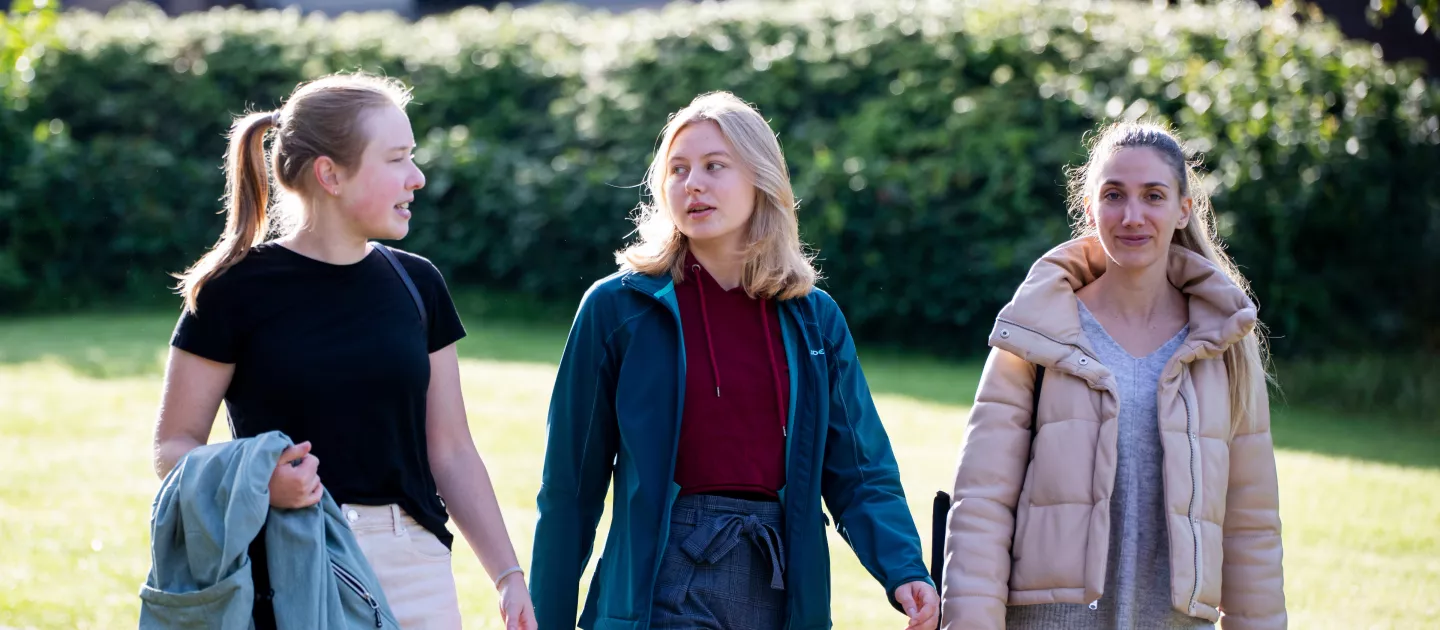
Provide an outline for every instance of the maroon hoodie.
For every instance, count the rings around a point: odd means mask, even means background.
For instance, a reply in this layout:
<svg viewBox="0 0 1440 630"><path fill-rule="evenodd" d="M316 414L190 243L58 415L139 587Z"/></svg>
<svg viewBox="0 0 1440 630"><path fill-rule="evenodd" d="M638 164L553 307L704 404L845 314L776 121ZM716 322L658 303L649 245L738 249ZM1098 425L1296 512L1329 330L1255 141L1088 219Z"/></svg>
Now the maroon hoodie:
<svg viewBox="0 0 1440 630"><path fill-rule="evenodd" d="M775 498L785 483L785 429L788 417L789 373L780 327L778 306L772 301L750 298L741 286L726 292L692 255L687 253L685 279L675 287L683 329L686 364L686 387L675 475L682 494L714 493Z"/></svg>

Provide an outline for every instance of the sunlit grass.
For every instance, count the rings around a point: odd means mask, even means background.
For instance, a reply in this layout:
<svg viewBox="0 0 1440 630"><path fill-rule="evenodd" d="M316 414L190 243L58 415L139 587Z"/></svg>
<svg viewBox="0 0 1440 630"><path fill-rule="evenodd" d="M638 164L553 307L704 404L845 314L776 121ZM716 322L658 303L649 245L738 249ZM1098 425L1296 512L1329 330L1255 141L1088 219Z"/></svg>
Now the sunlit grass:
<svg viewBox="0 0 1440 630"><path fill-rule="evenodd" d="M137 591L149 568L148 525L150 505L158 485L150 466L151 434L166 343L174 315L141 313L0 320L0 535L0 628L134 628L138 614ZM1275 425L1282 495L1288 597L1293 628L1424 628L1440 621L1440 436L1421 428L1398 429L1383 421L1314 412L1277 410ZM546 317L539 324L490 314L466 311L470 335L461 345L463 388L477 445L489 465L514 543L524 564L528 564L542 458L545 410L565 332L564 321ZM936 490L949 488L979 367L878 352L864 357L876 399L894 444L919 530L928 535L930 500ZM835 627L848 629L901 628L904 623L838 536L832 534ZM457 539L455 568L468 628L499 628L493 587L463 541ZM212 439L229 438L221 421Z"/></svg>

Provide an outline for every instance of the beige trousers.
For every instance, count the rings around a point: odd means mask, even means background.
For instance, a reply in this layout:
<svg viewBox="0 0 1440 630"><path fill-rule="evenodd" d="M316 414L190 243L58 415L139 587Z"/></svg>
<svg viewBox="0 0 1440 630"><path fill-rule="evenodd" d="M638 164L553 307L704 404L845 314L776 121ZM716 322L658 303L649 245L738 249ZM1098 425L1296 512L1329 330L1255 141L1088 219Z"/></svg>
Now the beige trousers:
<svg viewBox="0 0 1440 630"><path fill-rule="evenodd" d="M451 552L445 545L397 505L368 506L344 504L341 511L353 532L364 555L378 578L386 600L404 630L454 630L462 627L456 587L451 566Z"/></svg>

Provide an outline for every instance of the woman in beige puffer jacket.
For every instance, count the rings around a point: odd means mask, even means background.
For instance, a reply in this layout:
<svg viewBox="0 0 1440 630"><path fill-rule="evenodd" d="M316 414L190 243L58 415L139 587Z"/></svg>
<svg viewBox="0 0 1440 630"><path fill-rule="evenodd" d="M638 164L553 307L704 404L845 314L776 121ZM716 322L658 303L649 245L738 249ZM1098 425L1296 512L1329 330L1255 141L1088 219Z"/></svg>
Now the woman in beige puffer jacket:
<svg viewBox="0 0 1440 630"><path fill-rule="evenodd" d="M1099 136L1086 166L1072 173L1071 196L1080 236L1039 259L1009 304L1000 313L988 343L993 347L972 409L950 509L942 599L945 629L1171 628L1278 629L1286 627L1277 482L1256 309L1237 270L1215 241L1213 217L1177 139L1152 125L1118 124Z"/></svg>

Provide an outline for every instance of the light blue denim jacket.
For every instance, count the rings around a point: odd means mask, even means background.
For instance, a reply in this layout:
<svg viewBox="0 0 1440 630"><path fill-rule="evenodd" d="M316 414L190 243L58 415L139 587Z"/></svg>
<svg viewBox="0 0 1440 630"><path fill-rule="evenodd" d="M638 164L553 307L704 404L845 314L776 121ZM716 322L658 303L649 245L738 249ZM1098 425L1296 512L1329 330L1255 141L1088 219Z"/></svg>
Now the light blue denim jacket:
<svg viewBox="0 0 1440 630"><path fill-rule="evenodd" d="M399 628L381 591L379 583L328 490L318 505L300 509L270 509L268 483L282 452L293 442L281 432L269 432L255 437L199 447L187 454L164 480L151 511L152 568L141 592L140 630L209 629L249 629L255 593L247 547L263 526L277 629Z"/></svg>

